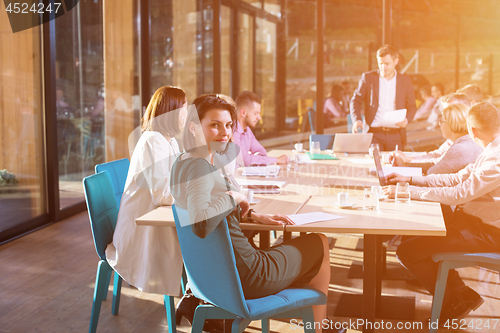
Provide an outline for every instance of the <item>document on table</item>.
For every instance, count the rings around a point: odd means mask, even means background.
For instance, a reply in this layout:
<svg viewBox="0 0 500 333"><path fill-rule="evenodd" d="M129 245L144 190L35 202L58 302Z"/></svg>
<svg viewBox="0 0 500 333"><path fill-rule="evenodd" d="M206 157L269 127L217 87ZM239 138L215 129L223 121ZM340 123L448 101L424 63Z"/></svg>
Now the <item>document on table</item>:
<svg viewBox="0 0 500 333"><path fill-rule="evenodd" d="M314 212L312 213L307 213L297 214L287 215L295 224L296 225L300 225L317 222L332 220L345 218L346 217L326 213L322 212Z"/></svg>
<svg viewBox="0 0 500 333"><path fill-rule="evenodd" d="M383 117L379 124L379 127L400 128L394 124L401 122L406 118L407 109L399 109L401 110L389 111L384 112Z"/></svg>
<svg viewBox="0 0 500 333"><path fill-rule="evenodd" d="M255 166L251 167L244 167L242 172L242 176L266 176L266 166ZM278 173L280 170L280 166L277 166L278 169Z"/></svg>
<svg viewBox="0 0 500 333"><path fill-rule="evenodd" d="M373 158L351 158L346 160L352 163L360 165L369 164L374 164Z"/></svg>
<svg viewBox="0 0 500 333"><path fill-rule="evenodd" d="M244 178L240 178L242 179L238 179L239 186L240 185L244 187L251 186L262 186L262 187L275 185L281 187L283 187L286 183L286 181L268 180L250 179Z"/></svg>
<svg viewBox="0 0 500 333"><path fill-rule="evenodd" d="M422 168L420 167L400 167L388 166L382 166L383 174L386 176L392 173L396 173L403 176L407 177L418 176L422 176ZM377 170L372 168L371 167L370 172L376 171Z"/></svg>

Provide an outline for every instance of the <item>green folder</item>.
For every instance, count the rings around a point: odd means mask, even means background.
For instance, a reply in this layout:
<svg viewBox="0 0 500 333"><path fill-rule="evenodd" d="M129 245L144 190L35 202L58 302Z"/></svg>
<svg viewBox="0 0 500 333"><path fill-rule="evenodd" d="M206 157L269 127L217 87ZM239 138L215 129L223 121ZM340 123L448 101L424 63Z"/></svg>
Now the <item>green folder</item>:
<svg viewBox="0 0 500 333"><path fill-rule="evenodd" d="M306 154L310 160L338 160L338 158L332 155L322 154L318 154L306 153Z"/></svg>

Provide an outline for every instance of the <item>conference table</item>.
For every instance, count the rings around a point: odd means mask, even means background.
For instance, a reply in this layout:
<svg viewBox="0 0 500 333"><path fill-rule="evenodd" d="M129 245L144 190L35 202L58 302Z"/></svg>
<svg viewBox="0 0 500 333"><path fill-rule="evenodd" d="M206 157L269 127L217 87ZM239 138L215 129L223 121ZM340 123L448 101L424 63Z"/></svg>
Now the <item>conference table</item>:
<svg viewBox="0 0 500 333"><path fill-rule="evenodd" d="M362 234L364 238L363 261L363 294L342 294L337 307L336 316L362 318L365 323L375 323L377 319L412 319L415 309L415 299L389 296L381 296L382 248L382 241L387 235L432 236L446 236L446 231L440 205L432 202L414 201L407 203L397 203L391 198L379 202L379 210L363 210L362 205L363 188L379 184L375 173L370 172L372 165L371 160L363 155L339 155L337 160L312 160L298 166L297 170L289 171L283 167L277 178L270 180L263 177L243 177L241 169L236 169L235 178L244 184L270 182L280 183L281 187L281 194L256 194L255 198L261 201L251 207L260 213L278 213L287 215L305 213L322 212L342 216L341 219L298 225L264 225L253 223L241 223L241 229L262 231L265 236L267 231L276 230L283 231L285 240L289 238L292 232L306 233L311 232ZM160 207L155 210L135 220L138 225L175 226L171 207ZM333 205L339 192L347 192L355 205L347 210ZM290 151L274 150L269 155L279 156L284 153L292 154ZM363 332L374 332L373 326L363 325ZM269 238L262 237L260 245L268 246Z"/></svg>

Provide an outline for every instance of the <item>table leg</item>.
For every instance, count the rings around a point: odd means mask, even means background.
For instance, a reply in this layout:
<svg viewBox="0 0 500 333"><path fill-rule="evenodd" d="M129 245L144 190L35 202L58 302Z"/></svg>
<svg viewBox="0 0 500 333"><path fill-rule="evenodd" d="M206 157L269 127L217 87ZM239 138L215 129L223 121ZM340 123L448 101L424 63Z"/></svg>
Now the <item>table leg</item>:
<svg viewBox="0 0 500 333"><path fill-rule="evenodd" d="M363 319L365 320L365 324L363 328L363 333L373 333L374 329L372 325L375 323L376 316L377 284L377 273L378 259L377 252L377 235L364 235L364 257L363 286L362 307Z"/></svg>
<svg viewBox="0 0 500 333"><path fill-rule="evenodd" d="M270 231L260 231L259 234L259 248L261 249L265 249L270 247Z"/></svg>
<svg viewBox="0 0 500 333"><path fill-rule="evenodd" d="M283 236L284 241L292 239L292 232L290 232L284 231Z"/></svg>

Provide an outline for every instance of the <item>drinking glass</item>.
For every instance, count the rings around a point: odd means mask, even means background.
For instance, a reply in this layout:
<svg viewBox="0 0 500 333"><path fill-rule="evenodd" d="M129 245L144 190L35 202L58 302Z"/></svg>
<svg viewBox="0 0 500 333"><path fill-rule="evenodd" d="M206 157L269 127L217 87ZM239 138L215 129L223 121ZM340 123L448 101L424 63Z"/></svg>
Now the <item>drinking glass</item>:
<svg viewBox="0 0 500 333"><path fill-rule="evenodd" d="M378 209L379 203L378 195L377 194L372 192L370 188L365 188L364 190L363 203L363 209L372 210Z"/></svg>
<svg viewBox="0 0 500 333"><path fill-rule="evenodd" d="M293 155L289 158L287 166L287 170L291 171L295 171L297 168L297 157L294 155Z"/></svg>
<svg viewBox="0 0 500 333"><path fill-rule="evenodd" d="M409 183L407 182L398 182L396 186L395 201L401 203L410 203L410 190Z"/></svg>
<svg viewBox="0 0 500 333"><path fill-rule="evenodd" d="M273 178L277 177L279 172L279 168L277 164L275 163L268 163L265 170L265 174L266 178Z"/></svg>
<svg viewBox="0 0 500 333"><path fill-rule="evenodd" d="M371 186L371 192L377 194L378 198L379 198L379 200L382 195L382 186Z"/></svg>
<svg viewBox="0 0 500 333"><path fill-rule="evenodd" d="M312 147L311 145L311 153L314 154L320 154L321 152L320 146L320 142L316 141L315 141L311 143Z"/></svg>

